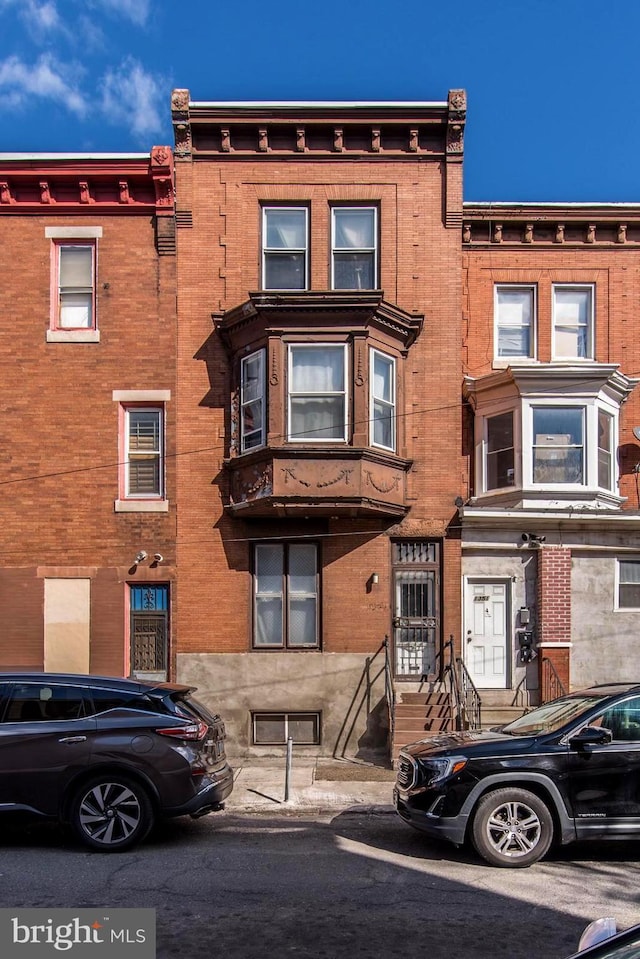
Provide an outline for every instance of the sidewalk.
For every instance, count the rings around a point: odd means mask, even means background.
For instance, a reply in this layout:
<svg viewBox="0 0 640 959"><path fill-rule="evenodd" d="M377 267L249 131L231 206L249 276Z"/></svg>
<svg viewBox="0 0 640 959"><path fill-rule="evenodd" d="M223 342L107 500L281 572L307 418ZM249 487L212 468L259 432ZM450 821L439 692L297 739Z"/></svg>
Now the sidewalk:
<svg viewBox="0 0 640 959"><path fill-rule="evenodd" d="M234 790L225 802L226 812L281 815L306 813L323 814L355 809L364 812L394 812L392 793L395 774L391 769L348 760L304 759L294 756L289 786L289 798L285 802L285 759L261 759L231 758L230 763L234 771Z"/></svg>

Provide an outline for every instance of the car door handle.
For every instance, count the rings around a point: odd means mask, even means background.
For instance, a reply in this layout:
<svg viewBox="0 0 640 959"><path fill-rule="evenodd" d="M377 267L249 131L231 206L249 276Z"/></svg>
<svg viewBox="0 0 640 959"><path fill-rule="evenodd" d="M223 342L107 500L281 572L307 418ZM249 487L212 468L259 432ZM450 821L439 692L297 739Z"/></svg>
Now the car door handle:
<svg viewBox="0 0 640 959"><path fill-rule="evenodd" d="M64 743L71 744L85 742L87 738L86 736L70 736L72 737L67 737L59 739L59 743Z"/></svg>

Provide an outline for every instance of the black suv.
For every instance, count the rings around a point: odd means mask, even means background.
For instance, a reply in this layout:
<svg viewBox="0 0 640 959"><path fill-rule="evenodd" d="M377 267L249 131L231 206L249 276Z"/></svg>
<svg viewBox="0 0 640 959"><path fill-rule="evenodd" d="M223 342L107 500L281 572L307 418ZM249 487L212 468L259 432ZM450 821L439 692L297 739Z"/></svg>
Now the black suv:
<svg viewBox="0 0 640 959"><path fill-rule="evenodd" d="M39 673L0 674L0 811L24 811L70 823L78 837L89 847L107 852L124 850L145 838L158 816L201 815L223 808L223 801L233 789L233 774L225 755L225 730L223 722L192 697L193 687L95 676Z"/></svg>
<svg viewBox="0 0 640 959"><path fill-rule="evenodd" d="M565 843L582 839L640 838L640 684L608 684L576 692L539 707L503 727L486 731L453 732L407 745L399 754L394 795L397 811L404 821L432 836L446 839L460 845L469 840L485 861L498 866L523 867L544 857L552 842Z"/></svg>

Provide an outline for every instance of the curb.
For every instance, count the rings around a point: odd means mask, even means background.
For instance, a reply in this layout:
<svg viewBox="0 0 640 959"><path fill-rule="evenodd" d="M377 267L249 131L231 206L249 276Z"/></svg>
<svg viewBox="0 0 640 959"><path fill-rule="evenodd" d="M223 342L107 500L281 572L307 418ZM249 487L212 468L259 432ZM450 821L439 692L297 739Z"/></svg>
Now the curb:
<svg viewBox="0 0 640 959"><path fill-rule="evenodd" d="M232 806L226 805L225 814L229 816L244 815L278 817L322 816L336 814L361 815L372 816L397 814L394 806L387 804L346 804L336 803L332 805L308 805L283 802L272 807L258 806L247 804Z"/></svg>

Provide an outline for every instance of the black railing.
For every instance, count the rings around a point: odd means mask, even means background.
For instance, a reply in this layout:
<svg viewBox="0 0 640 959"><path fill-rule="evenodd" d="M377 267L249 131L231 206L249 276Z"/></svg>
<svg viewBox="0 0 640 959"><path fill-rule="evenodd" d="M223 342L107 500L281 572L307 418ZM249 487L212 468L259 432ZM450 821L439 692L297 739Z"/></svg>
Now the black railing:
<svg viewBox="0 0 640 959"><path fill-rule="evenodd" d="M395 708L396 702L392 668L390 654L390 644L388 636L385 636L383 644L385 655L384 673L385 681L385 696L387 704L389 728L390 743L393 743L395 720Z"/></svg>
<svg viewBox="0 0 640 959"><path fill-rule="evenodd" d="M459 676L459 682L461 693L461 728L466 729L481 729L481 698L462 659L459 656L456 660L456 665Z"/></svg>
<svg viewBox="0 0 640 959"><path fill-rule="evenodd" d="M541 702L546 703L565 695L567 691L552 661L548 657L543 657L541 663Z"/></svg>
<svg viewBox="0 0 640 959"><path fill-rule="evenodd" d="M459 730L463 728L462 723L462 702L460 686L455 661L453 643L453 635L449 639L444 645L442 651L442 668L440 673L444 687L448 690L451 705L450 708L450 718L455 729Z"/></svg>

